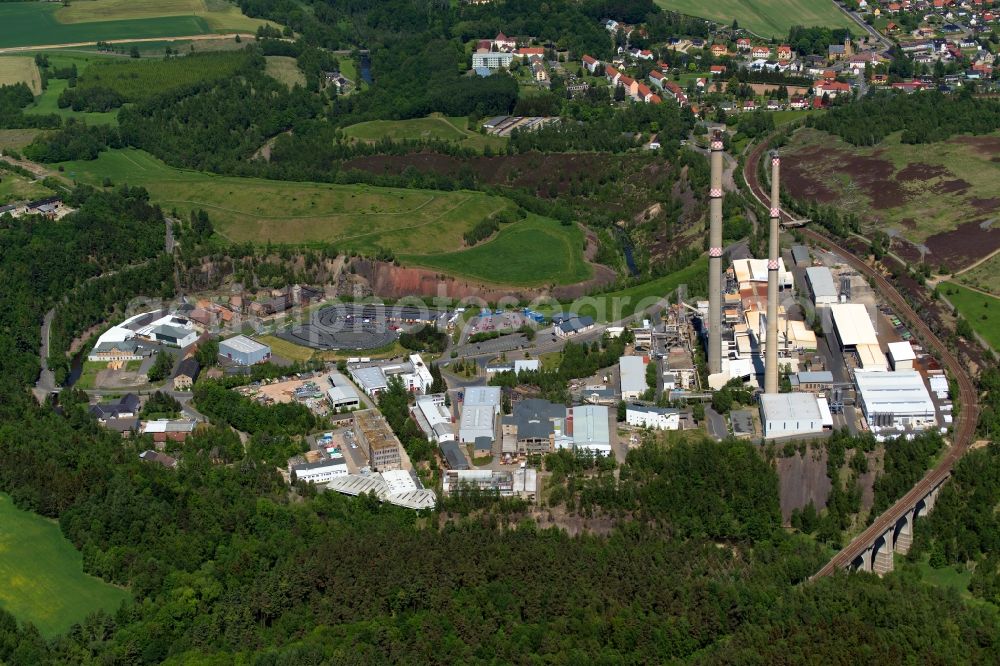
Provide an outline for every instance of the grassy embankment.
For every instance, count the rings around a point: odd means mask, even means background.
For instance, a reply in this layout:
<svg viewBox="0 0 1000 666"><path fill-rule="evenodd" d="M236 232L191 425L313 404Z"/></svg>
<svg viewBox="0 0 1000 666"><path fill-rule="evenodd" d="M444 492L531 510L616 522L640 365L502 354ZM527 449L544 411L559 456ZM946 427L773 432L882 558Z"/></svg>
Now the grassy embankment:
<svg viewBox="0 0 1000 666"><path fill-rule="evenodd" d="M962 317L966 319L975 331L995 350L1000 350L1000 299L968 288L958 284L949 282L941 285L940 289L946 294L946 298L956 307Z"/></svg>
<svg viewBox="0 0 1000 666"><path fill-rule="evenodd" d="M468 128L468 119L464 117L448 117L436 113L424 118L401 120L381 120L364 122L349 126L344 129L345 135L358 140L373 142L383 138L395 140L420 139L456 142L465 147L480 151L488 146L493 150L502 149L507 142L506 138L481 134Z"/></svg>

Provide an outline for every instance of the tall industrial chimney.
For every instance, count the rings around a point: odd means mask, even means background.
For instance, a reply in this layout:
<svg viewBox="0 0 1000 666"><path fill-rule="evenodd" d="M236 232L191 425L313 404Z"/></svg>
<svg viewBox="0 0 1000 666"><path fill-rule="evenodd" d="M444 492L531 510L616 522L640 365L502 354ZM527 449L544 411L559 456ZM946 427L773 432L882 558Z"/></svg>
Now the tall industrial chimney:
<svg viewBox="0 0 1000 666"><path fill-rule="evenodd" d="M723 141L721 132L716 129L711 140L710 215L709 254L709 314L708 371L710 375L720 373L722 369L721 319L722 225L722 214L723 194L722 183L723 161Z"/></svg>
<svg viewBox="0 0 1000 666"><path fill-rule="evenodd" d="M778 381L778 293L780 190L779 180L780 176L780 157L775 149L771 154L771 184L768 272L767 325L765 355L765 370L764 393L775 393L779 392Z"/></svg>

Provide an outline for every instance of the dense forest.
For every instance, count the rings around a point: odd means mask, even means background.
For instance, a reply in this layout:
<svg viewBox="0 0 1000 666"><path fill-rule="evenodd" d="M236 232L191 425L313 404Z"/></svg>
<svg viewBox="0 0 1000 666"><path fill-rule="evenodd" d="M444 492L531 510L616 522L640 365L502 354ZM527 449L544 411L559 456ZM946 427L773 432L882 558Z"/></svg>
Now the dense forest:
<svg viewBox="0 0 1000 666"><path fill-rule="evenodd" d="M870 95L853 104L836 106L827 113L807 118L806 125L835 134L853 145L862 146L876 145L892 132L902 131L901 142L913 144L930 143L945 140L957 133L984 134L1000 129L1000 101L993 99L975 98L967 88L957 95L947 95L934 91L909 94L888 92Z"/></svg>

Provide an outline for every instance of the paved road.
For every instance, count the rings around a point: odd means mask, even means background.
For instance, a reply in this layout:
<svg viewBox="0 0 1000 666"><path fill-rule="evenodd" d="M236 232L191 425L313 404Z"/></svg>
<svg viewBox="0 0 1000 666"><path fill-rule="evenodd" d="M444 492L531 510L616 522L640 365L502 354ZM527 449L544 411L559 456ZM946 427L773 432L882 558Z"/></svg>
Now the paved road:
<svg viewBox="0 0 1000 666"><path fill-rule="evenodd" d="M44 402L51 393L57 390L53 372L49 369L47 360L49 356L49 342L51 326L55 312L55 308L51 308L44 316L41 331L40 362L41 372L34 391L36 398L40 403Z"/></svg>
<svg viewBox="0 0 1000 666"><path fill-rule="evenodd" d="M834 5L850 18L855 23L860 27L870 36L880 43L885 50L892 48L892 42L867 23L857 14L838 3L834 1Z"/></svg>
<svg viewBox="0 0 1000 666"><path fill-rule="evenodd" d="M705 409L706 424L709 434L718 441L725 439L729 436L729 431L726 423L725 416L720 414L708 405Z"/></svg>
<svg viewBox="0 0 1000 666"><path fill-rule="evenodd" d="M801 233L813 242L833 250L854 268L871 279L875 290L892 305L896 314L905 321L927 349L937 351L943 367L949 371L958 383L961 411L954 425L953 442L941 461L901 498L882 514L847 546L837 553L812 579L830 575L838 569L848 567L882 534L895 524L921 499L935 487L947 479L953 467L968 449L973 440L979 413L978 394L973 381L967 370L884 276L834 240L812 229L802 228ZM768 205L768 198L757 178L757 164L766 144L760 143L748 157L744 174L747 186L753 195L764 205ZM786 221L794 218L781 211Z"/></svg>

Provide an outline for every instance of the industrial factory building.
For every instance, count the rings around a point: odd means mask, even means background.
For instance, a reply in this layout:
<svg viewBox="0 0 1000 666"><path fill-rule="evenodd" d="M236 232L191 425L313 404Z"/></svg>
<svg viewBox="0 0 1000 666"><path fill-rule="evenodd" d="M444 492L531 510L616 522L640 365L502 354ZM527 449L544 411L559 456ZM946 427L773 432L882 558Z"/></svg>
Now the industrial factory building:
<svg viewBox="0 0 1000 666"><path fill-rule="evenodd" d="M810 292L813 303L816 307L821 307L838 303L839 299L839 293L834 281L832 273L828 267L813 267L811 266L805 269L806 279Z"/></svg>
<svg viewBox="0 0 1000 666"><path fill-rule="evenodd" d="M770 439L820 433L833 427L833 419L825 397L811 393L773 393L760 395L760 414L765 438Z"/></svg>
<svg viewBox="0 0 1000 666"><path fill-rule="evenodd" d="M855 354L860 367L866 370L888 370L888 362L880 347L876 332L866 306L859 303L837 304L829 306L833 330L842 352Z"/></svg>
<svg viewBox="0 0 1000 666"><path fill-rule="evenodd" d="M880 371L856 371L855 376L859 404L872 432L886 434L919 431L937 426L935 407L928 390L920 373L912 370L901 370L896 372Z"/></svg>
<svg viewBox="0 0 1000 666"><path fill-rule="evenodd" d="M488 437L494 440L496 417L500 414L501 398L501 391L500 387L482 386L468 387L465 391L459 428L459 442L464 443L474 443L477 437Z"/></svg>
<svg viewBox="0 0 1000 666"><path fill-rule="evenodd" d="M269 346L253 340L243 335L238 335L234 337L219 343L219 355L238 365L247 366L263 362L271 356L271 350Z"/></svg>

